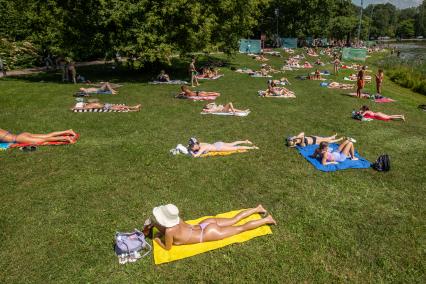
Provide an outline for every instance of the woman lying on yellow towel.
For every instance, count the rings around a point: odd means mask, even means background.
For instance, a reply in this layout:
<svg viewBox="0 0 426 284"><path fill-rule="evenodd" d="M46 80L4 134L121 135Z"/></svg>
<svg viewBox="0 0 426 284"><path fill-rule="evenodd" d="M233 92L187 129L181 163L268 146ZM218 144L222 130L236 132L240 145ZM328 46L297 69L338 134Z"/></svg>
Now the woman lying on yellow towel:
<svg viewBox="0 0 426 284"><path fill-rule="evenodd" d="M260 149L255 146L241 146L241 144L245 144L252 145L253 143L248 140L242 141L237 141L230 143L220 142L216 142L212 144L206 143L201 143L195 138L190 138L188 148L189 153L194 157L198 157L209 152L223 152L243 150Z"/></svg>
<svg viewBox="0 0 426 284"><path fill-rule="evenodd" d="M200 243L221 240L233 236L246 231L252 230L267 224L276 225L276 221L267 212L261 205L253 208L242 211L232 218L211 218L205 219L196 225L191 225L180 219L178 209L174 204L169 204L153 208L153 215L155 220L143 230L157 228L159 232L153 240L166 250L170 250L173 245L180 245ZM267 216L261 219L251 221L239 226L233 226L241 220L257 213L266 214ZM164 241L160 240L164 236Z"/></svg>

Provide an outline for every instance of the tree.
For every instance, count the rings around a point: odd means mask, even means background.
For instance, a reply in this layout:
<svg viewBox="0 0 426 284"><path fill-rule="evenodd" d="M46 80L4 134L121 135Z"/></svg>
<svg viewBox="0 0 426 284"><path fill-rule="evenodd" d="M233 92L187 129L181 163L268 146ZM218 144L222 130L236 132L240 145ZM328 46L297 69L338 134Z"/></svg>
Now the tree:
<svg viewBox="0 0 426 284"><path fill-rule="evenodd" d="M406 19L408 20L403 20L399 25L397 29L397 35L402 38L411 38L415 35L415 31L414 26L415 22L414 19Z"/></svg>

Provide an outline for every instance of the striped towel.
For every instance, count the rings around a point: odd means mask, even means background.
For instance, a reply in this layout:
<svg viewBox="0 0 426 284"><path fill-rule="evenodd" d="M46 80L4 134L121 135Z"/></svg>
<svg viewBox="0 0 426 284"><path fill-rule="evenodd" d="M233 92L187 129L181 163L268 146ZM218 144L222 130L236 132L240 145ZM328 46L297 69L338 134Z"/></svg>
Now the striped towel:
<svg viewBox="0 0 426 284"><path fill-rule="evenodd" d="M101 112L105 113L106 112L129 112L129 110L115 110L108 108L95 108L87 109L73 108L72 111L76 113L91 112L96 112L100 113ZM113 104L115 105L110 105L113 106L124 106L124 104Z"/></svg>

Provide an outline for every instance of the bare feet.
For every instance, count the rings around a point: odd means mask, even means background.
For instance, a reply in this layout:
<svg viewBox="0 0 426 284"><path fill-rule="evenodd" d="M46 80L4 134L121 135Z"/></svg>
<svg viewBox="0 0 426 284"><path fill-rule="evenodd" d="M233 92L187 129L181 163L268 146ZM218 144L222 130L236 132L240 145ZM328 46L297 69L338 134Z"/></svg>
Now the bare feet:
<svg viewBox="0 0 426 284"><path fill-rule="evenodd" d="M359 158L354 157L351 159L355 161L360 159L357 159Z"/></svg>
<svg viewBox="0 0 426 284"><path fill-rule="evenodd" d="M277 223L273 218L271 215L269 215L265 218L264 219L268 225L269 224L276 225Z"/></svg>
<svg viewBox="0 0 426 284"><path fill-rule="evenodd" d="M248 144L252 145L253 143L251 141L247 140L245 140L245 143Z"/></svg>
<svg viewBox="0 0 426 284"><path fill-rule="evenodd" d="M69 135L74 137L78 135L71 129L70 129L66 131L67 135L68 133Z"/></svg>
<svg viewBox="0 0 426 284"><path fill-rule="evenodd" d="M257 213L263 213L267 212L266 208L265 210L264 207L260 204L256 207Z"/></svg>
<svg viewBox="0 0 426 284"><path fill-rule="evenodd" d="M404 122L406 121L404 114L402 117L401 117Z"/></svg>

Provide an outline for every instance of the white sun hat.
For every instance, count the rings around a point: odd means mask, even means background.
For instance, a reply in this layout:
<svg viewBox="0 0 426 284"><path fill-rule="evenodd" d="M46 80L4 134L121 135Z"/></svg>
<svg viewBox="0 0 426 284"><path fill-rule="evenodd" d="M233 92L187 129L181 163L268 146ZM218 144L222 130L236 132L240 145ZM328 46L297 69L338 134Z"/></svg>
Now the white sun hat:
<svg viewBox="0 0 426 284"><path fill-rule="evenodd" d="M158 206L153 209L153 214L157 222L161 225L167 228L169 228L179 224L180 219L179 216L179 210L175 205L171 204L167 204L167 205Z"/></svg>

